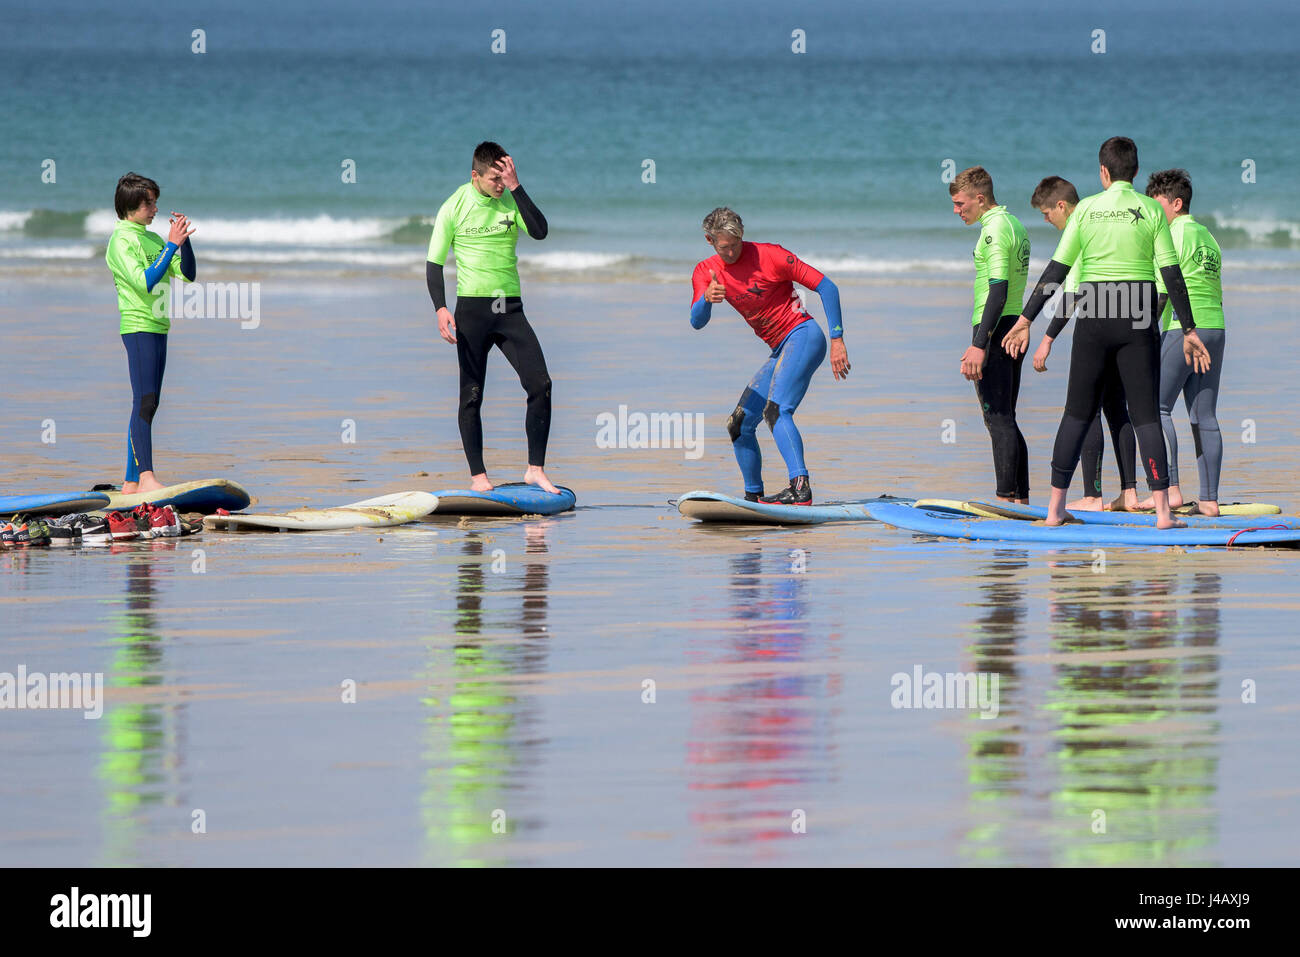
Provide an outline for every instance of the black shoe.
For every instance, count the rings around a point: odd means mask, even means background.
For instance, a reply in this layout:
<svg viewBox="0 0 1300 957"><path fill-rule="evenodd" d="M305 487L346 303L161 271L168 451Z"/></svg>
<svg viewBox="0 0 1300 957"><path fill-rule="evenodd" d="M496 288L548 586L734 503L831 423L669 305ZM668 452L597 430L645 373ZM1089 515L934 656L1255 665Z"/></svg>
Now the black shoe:
<svg viewBox="0 0 1300 957"><path fill-rule="evenodd" d="M758 493L746 491L744 494L744 500L748 502L758 502L762 501L762 492Z"/></svg>
<svg viewBox="0 0 1300 957"><path fill-rule="evenodd" d="M790 505L812 505L811 487L807 476L796 476L790 486L773 496L760 498L761 502L769 504Z"/></svg>

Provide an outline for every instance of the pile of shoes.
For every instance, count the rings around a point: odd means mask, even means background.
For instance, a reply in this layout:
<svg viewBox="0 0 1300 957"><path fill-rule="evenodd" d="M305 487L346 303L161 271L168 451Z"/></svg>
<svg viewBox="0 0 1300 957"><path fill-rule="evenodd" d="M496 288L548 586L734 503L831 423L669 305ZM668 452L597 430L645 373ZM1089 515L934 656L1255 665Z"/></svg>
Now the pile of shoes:
<svg viewBox="0 0 1300 957"><path fill-rule="evenodd" d="M0 548L21 548L76 545L104 545L122 541L175 537L194 534L202 530L202 516L198 514L179 516L173 507L144 503L129 511L123 510L109 511L103 516L79 513L50 518L16 515L0 523Z"/></svg>

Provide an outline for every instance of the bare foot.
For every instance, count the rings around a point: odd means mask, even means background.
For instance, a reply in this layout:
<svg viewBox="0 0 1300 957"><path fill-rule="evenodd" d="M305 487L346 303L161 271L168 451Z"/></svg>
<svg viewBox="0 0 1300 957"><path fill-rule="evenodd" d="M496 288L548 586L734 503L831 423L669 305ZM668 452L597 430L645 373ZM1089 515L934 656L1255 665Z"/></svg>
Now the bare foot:
<svg viewBox="0 0 1300 957"><path fill-rule="evenodd" d="M147 494L167 487L160 483L152 471L147 471L141 473L137 486L136 492L142 494Z"/></svg>
<svg viewBox="0 0 1300 957"><path fill-rule="evenodd" d="M489 481L485 472L471 476L471 483L470 487L472 491L483 492L487 492L492 491L494 487Z"/></svg>
<svg viewBox="0 0 1300 957"><path fill-rule="evenodd" d="M1161 529L1182 528L1186 528L1188 524L1172 516L1168 520L1158 519L1157 524L1157 528Z"/></svg>
<svg viewBox="0 0 1300 957"><path fill-rule="evenodd" d="M559 489L554 486L546 476L542 467L540 466L529 465L524 475L524 483L536 485L544 490L553 494L560 494Z"/></svg>
<svg viewBox="0 0 1300 957"><path fill-rule="evenodd" d="M1168 500L1170 509L1176 509L1182 507L1184 503L1179 487L1174 485L1170 485L1168 491ZM1138 509L1148 510L1156 508L1155 499L1154 494L1137 505Z"/></svg>
<svg viewBox="0 0 1300 957"><path fill-rule="evenodd" d="M138 490L138 482L123 482L121 489L122 494L127 495L136 494Z"/></svg>
<svg viewBox="0 0 1300 957"><path fill-rule="evenodd" d="M1101 497L1097 496L1086 496L1067 505L1067 510L1072 511L1076 510L1095 511L1099 511L1103 510L1103 501Z"/></svg>
<svg viewBox="0 0 1300 957"><path fill-rule="evenodd" d="M1193 512L1200 515L1213 517L1217 517L1221 515L1219 504L1215 501L1208 501L1202 500L1194 504Z"/></svg>
<svg viewBox="0 0 1300 957"><path fill-rule="evenodd" d="M1135 489L1126 489L1110 503L1106 507L1109 511L1124 512L1130 512L1138 510L1139 506Z"/></svg>

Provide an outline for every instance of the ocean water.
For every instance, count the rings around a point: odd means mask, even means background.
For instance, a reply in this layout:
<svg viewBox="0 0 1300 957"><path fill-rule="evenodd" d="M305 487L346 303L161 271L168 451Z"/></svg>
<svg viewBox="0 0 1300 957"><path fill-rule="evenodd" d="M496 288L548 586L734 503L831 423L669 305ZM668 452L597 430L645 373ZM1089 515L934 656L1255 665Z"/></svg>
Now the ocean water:
<svg viewBox="0 0 1300 957"><path fill-rule="evenodd" d="M1178 165L1192 171L1196 214L1211 221L1229 255L1225 281L1287 284L1300 261L1300 211L1291 182L1300 145L1292 114L1300 31L1284 4L1094 4L1085 12L1043 10L1035 3L877 5L833 1L802 11L777 3L663 3L643 8L580 2L556 7L507 2L486 10L381 0L367 5L226 3L203 11L81 1L15 10L0 41L0 74L8 96L0 145L0 271L101 270L116 177L135 169L161 182L163 210L182 209L197 222L196 249L213 276L258 271L420 273L431 218L444 198L467 179L472 146L485 137L504 143L553 229L546 243L521 245L524 270L535 278L684 281L685 269L707 253L698 222L715 205L731 205L745 218L750 238L783 242L840 279L927 282L966 281L973 233L952 216L943 176L977 162L992 171L998 199L1028 223L1037 263L1046 261L1057 236L1027 201L1042 175L1064 174L1086 195L1098 189L1095 150L1110 134L1132 135L1139 143L1142 172ZM205 30L206 53L191 52L195 29ZM355 162L355 183L343 183L343 162ZM54 183L41 181L44 161L54 160ZM1095 30L1104 30L1105 53L1093 53ZM504 53L491 52L495 30L503 30ZM792 51L801 30L805 53Z"/></svg>

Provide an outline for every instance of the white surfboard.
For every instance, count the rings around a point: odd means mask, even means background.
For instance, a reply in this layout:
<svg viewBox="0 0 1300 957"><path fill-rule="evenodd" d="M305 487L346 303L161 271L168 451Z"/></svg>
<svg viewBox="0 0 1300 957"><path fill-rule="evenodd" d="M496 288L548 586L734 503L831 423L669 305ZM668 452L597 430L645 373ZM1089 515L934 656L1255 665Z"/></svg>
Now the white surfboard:
<svg viewBox="0 0 1300 957"><path fill-rule="evenodd" d="M438 497L428 492L409 491L390 494L341 506L318 509L300 508L277 514L256 514L207 515L204 519L204 528L231 531L302 531L347 529L363 527L390 527L414 521L433 512L438 504Z"/></svg>

